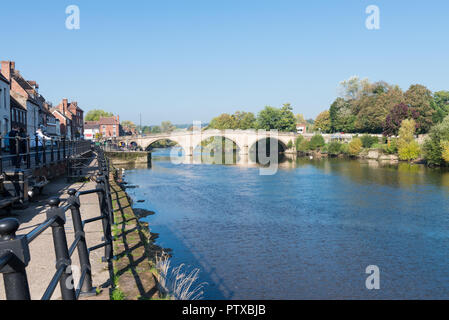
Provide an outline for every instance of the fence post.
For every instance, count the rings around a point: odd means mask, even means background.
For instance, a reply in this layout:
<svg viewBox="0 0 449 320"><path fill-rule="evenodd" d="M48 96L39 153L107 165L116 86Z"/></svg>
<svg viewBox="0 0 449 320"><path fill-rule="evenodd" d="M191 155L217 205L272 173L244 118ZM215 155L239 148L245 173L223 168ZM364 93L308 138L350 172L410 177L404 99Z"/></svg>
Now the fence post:
<svg viewBox="0 0 449 320"><path fill-rule="evenodd" d="M15 166L16 168L20 168L21 166L20 146L20 138L16 136L15 138L16 142L15 144L16 150L15 163L16 161Z"/></svg>
<svg viewBox="0 0 449 320"><path fill-rule="evenodd" d="M25 139L27 139L27 160L26 158L27 165L27 169L30 169L31 167L31 154L30 156L31 151L30 144L30 138L29 136Z"/></svg>
<svg viewBox="0 0 449 320"><path fill-rule="evenodd" d="M69 196L70 196L68 201L71 206L71 211L75 234L75 238L79 236L82 237L77 246L77 247L81 268L81 274L86 270L86 275L83 283L81 287L81 295L86 296L96 295L96 292L92 285L91 264L90 264L88 248L87 247L85 234L80 212L80 202L78 197L76 197L76 189L69 189L68 192Z"/></svg>
<svg viewBox="0 0 449 320"><path fill-rule="evenodd" d="M53 142L54 142L53 138L50 139L51 145L51 163L55 162L54 161L54 149Z"/></svg>
<svg viewBox="0 0 449 320"><path fill-rule="evenodd" d="M2 143L2 138L0 135L0 173L3 173L3 163L2 148L3 144Z"/></svg>
<svg viewBox="0 0 449 320"><path fill-rule="evenodd" d="M104 240L106 244L105 247L105 256L103 259L104 262L109 261L112 257L112 239L110 219L110 215L107 202L105 185L102 177L97 177L96 181L97 183L96 189L102 189L102 192L98 192L99 203L100 205L100 210L103 216L102 223L104 235Z"/></svg>
<svg viewBox="0 0 449 320"><path fill-rule="evenodd" d="M30 257L28 243L25 236L16 236L16 232L20 225L19 221L14 218L7 218L0 221L0 255L8 252L12 253L12 257L8 264L0 270L3 274L5 291L7 300L31 300L28 282L26 272L26 267L30 261Z"/></svg>
<svg viewBox="0 0 449 320"><path fill-rule="evenodd" d="M66 160L66 139L65 137L61 138L64 140L62 140L63 142L63 159Z"/></svg>
<svg viewBox="0 0 449 320"><path fill-rule="evenodd" d="M36 166L38 166L40 162L39 152L39 148L38 144L39 144L38 136L36 134L35 139L35 162Z"/></svg>
<svg viewBox="0 0 449 320"><path fill-rule="evenodd" d="M56 267L57 271L61 267L66 267L60 279L60 286L62 298L64 300L76 300L75 290L73 284L69 284L71 280L73 283L73 278L71 270L71 261L68 250L66 235L64 227L65 221L65 214L64 209L58 207L60 203L60 198L52 198L49 202L51 208L47 211L47 218L50 218L54 216L59 216L52 225L52 230L56 261Z"/></svg>

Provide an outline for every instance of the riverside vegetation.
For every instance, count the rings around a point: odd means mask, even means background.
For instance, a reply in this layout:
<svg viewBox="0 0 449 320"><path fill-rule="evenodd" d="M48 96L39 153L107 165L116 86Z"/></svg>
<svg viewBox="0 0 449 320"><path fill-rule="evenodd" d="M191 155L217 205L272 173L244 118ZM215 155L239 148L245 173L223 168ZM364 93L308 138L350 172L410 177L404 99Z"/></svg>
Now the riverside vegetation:
<svg viewBox="0 0 449 320"><path fill-rule="evenodd" d="M398 160L405 161L413 161L424 162L431 166L447 166L449 163L449 116L446 116L441 123L436 125L431 128L429 134L422 145L419 145L415 138L416 136L416 123L414 119L404 119L401 123L397 137L379 137L366 134L354 137L350 143L343 143L336 141L326 144L322 135L318 134L314 135L309 141L300 135L296 140L296 148L299 153L308 155L313 154L323 156L330 156L367 157L367 153L371 150L379 151L383 154L396 156Z"/></svg>

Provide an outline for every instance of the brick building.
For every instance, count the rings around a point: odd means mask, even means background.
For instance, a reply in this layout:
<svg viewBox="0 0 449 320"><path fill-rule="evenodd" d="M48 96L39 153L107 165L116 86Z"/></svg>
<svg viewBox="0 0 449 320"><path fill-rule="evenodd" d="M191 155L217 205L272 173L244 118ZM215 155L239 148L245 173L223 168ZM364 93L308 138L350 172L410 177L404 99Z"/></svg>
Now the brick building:
<svg viewBox="0 0 449 320"><path fill-rule="evenodd" d="M65 136L72 139L79 139L83 137L84 127L84 112L78 105L76 101L70 102L69 104L68 99L63 99L61 103L55 107L51 109L51 113L59 120L60 126L60 131L61 135Z"/></svg>

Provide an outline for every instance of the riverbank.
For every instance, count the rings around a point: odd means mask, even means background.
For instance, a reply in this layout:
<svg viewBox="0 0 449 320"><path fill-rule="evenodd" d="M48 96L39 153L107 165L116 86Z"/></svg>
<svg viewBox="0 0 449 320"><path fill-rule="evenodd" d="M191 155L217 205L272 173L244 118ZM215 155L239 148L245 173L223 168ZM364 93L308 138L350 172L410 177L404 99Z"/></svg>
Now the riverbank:
<svg viewBox="0 0 449 320"><path fill-rule="evenodd" d="M110 184L115 223L112 230L114 239L113 243L114 255L116 258L113 263L113 267L114 277L113 282L114 286L111 296L111 300L151 300L164 298L158 288L156 261L156 257L160 256L164 250L153 242L157 238L157 234L151 233L148 224L140 220L150 214L150 212L133 210L132 206L132 202L123 187L121 177L117 175L111 175Z"/></svg>
<svg viewBox="0 0 449 320"><path fill-rule="evenodd" d="M143 164L147 164L151 162L151 152L143 151L109 151L104 153L111 161L111 165L124 165Z"/></svg>

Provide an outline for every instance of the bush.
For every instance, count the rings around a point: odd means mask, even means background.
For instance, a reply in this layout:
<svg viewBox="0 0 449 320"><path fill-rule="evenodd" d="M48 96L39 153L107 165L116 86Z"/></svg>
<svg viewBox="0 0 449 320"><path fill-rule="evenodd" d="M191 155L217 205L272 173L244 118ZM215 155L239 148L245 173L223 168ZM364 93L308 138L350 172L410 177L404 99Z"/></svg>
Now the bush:
<svg viewBox="0 0 449 320"><path fill-rule="evenodd" d="M301 135L297 137L295 143L297 151L298 150L299 150L301 144L304 140L304 137Z"/></svg>
<svg viewBox="0 0 449 320"><path fill-rule="evenodd" d="M349 154L349 144L348 144L344 143L346 144L341 144L340 148L340 152L343 154Z"/></svg>
<svg viewBox="0 0 449 320"><path fill-rule="evenodd" d="M330 142L328 146L328 153L331 155L339 155L341 153L342 145L341 143L337 142Z"/></svg>
<svg viewBox="0 0 449 320"><path fill-rule="evenodd" d="M354 155L358 155L362 150L362 146L363 148L362 142L360 138L354 138L349 144L349 154Z"/></svg>
<svg viewBox="0 0 449 320"><path fill-rule="evenodd" d="M440 124L436 125L430 130L429 137L426 141L423 147L424 156L428 164L433 165L440 165L444 163L443 154L442 141L449 141L449 116L447 116Z"/></svg>
<svg viewBox="0 0 449 320"><path fill-rule="evenodd" d="M442 159L447 163L449 163L449 141L443 141L439 144L441 144L442 154Z"/></svg>
<svg viewBox="0 0 449 320"><path fill-rule="evenodd" d="M361 139L363 148L370 148L375 144L379 143L379 141L378 137L369 135L364 135L359 139Z"/></svg>
<svg viewBox="0 0 449 320"><path fill-rule="evenodd" d="M309 144L309 149L312 150L316 150L319 148L324 146L325 145L325 141L322 135L318 134L317 134L313 136Z"/></svg>
<svg viewBox="0 0 449 320"><path fill-rule="evenodd" d="M399 159L401 160L408 161L413 160L418 158L420 154L420 147L418 143L414 140L410 141L411 142L401 144L401 145L398 150Z"/></svg>
<svg viewBox="0 0 449 320"><path fill-rule="evenodd" d="M328 154L328 145L324 145L324 146L320 148L320 152L323 154Z"/></svg>
<svg viewBox="0 0 449 320"><path fill-rule="evenodd" d="M397 139L393 138L394 139L389 140L386 145L383 146L383 151L388 154L396 154L398 151L397 143Z"/></svg>
<svg viewBox="0 0 449 320"><path fill-rule="evenodd" d="M307 140L303 139L297 147L297 151L303 152L307 152L309 149L309 142Z"/></svg>

